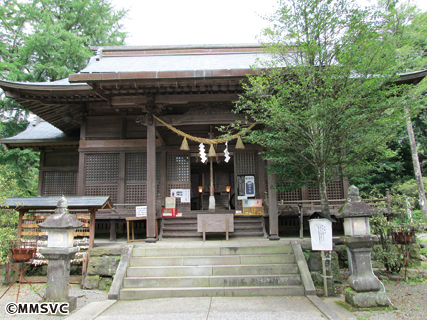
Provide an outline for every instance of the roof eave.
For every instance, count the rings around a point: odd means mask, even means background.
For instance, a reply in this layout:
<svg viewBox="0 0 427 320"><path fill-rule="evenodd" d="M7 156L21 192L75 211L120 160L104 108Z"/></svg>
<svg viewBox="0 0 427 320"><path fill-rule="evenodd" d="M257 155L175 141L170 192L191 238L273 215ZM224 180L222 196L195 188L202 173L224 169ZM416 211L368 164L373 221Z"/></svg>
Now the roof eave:
<svg viewBox="0 0 427 320"><path fill-rule="evenodd" d="M99 81L109 81L132 80L159 80L182 79L195 79L218 78L230 78L234 77L243 78L249 75L255 75L259 72L249 68L245 69L234 69L212 70L198 70L176 71L159 71L155 72L151 71L139 72L120 72L98 73L82 73L70 75L68 80L72 83L79 83Z"/></svg>

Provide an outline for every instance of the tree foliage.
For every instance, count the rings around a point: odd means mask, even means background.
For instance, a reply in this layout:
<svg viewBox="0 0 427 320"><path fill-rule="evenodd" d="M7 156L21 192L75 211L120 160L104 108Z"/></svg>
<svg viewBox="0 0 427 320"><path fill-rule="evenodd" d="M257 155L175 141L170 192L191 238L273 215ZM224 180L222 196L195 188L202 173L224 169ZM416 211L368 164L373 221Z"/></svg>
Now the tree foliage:
<svg viewBox="0 0 427 320"><path fill-rule="evenodd" d="M0 80L37 82L54 81L64 78L82 69L92 55L90 46L123 45L126 33L122 31L122 26L121 22L126 15L126 10L115 10L109 0L0 0ZM0 201L11 196L37 196L38 169L39 155L33 151L16 149L6 151L2 149L0 153ZM5 98L4 93L0 91L0 112L1 116L0 137L4 138L12 136L24 130L28 123L28 111L24 109L14 100ZM9 210L0 212L0 243L15 236L16 232L16 214Z"/></svg>
<svg viewBox="0 0 427 320"><path fill-rule="evenodd" d="M110 0L32 0L28 1L8 0L0 0L0 80L38 82L53 81L67 77L71 73L75 73L83 68L92 54L90 46L123 45L126 34L122 29L121 21L125 18L127 11L123 10L115 11ZM19 104L2 96L0 100L0 108L2 112L3 120L11 120L15 122L27 119L27 113Z"/></svg>
<svg viewBox="0 0 427 320"><path fill-rule="evenodd" d="M266 157L275 164L271 169L292 181L294 186L312 181L319 187L323 212L329 213L326 183L339 175L353 175L365 168L368 160L376 159L374 155L390 153L386 143L392 138L404 119L400 96L408 92L409 87L392 85L402 67L402 60L396 50L396 35L389 31L391 27L389 13L377 8L360 8L353 0L289 0L280 2L280 9L270 17L271 27L264 30L265 47L272 57L268 60L264 59L258 65L259 75L251 76L237 105L237 111L247 113L253 119L263 124L265 129L253 131L247 136L249 140L267 147Z"/></svg>

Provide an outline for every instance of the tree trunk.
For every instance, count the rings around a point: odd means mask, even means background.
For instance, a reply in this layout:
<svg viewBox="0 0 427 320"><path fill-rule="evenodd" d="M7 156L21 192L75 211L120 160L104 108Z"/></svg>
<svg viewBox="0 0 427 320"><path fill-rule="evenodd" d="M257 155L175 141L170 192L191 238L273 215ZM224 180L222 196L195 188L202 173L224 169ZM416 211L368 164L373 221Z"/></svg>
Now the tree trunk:
<svg viewBox="0 0 427 320"><path fill-rule="evenodd" d="M410 116L409 111L405 106L404 108L406 115L406 123L407 127L408 135L410 142L412 158L413 162L414 172L416 179L419 196L419 201L422 212L423 217L427 219L427 208L426 199L423 182L422 177L422 173L420 167L418 154L411 120Z"/></svg>
<svg viewBox="0 0 427 320"><path fill-rule="evenodd" d="M327 191L326 182L326 172L325 168L320 168L317 170L318 184L320 197L321 205L321 209L322 213L327 214L325 215L331 216L329 207Z"/></svg>

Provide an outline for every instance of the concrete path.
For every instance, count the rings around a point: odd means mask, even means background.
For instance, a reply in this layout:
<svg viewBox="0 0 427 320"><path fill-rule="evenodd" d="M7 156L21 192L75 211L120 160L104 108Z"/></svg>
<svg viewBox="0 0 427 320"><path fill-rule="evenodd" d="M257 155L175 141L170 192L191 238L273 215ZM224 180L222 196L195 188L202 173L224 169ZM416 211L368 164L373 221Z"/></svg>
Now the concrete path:
<svg viewBox="0 0 427 320"><path fill-rule="evenodd" d="M331 319L335 320L344 319L357 319L343 308L330 308L321 300L316 297L312 299L305 297L236 297L232 298L222 297L203 297L201 298L186 298L156 299L132 301L121 301L106 303L92 303L70 316L67 320L117 320L134 320L138 319L151 320L159 319L166 320L211 320L240 319L250 320L279 319Z"/></svg>

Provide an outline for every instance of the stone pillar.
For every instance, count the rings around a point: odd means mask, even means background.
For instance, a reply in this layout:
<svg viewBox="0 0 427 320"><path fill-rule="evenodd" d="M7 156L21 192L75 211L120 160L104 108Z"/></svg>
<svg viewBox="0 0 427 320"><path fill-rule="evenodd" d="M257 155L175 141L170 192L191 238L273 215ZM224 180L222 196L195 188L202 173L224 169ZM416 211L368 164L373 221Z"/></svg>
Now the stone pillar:
<svg viewBox="0 0 427 320"><path fill-rule="evenodd" d="M73 259L78 249L76 248L42 248L40 252L48 261L47 277L46 300L49 301L57 301L61 302L65 301L69 302L69 310L70 312L76 308L76 297L69 297L69 292L70 264L70 260Z"/></svg>
<svg viewBox="0 0 427 320"><path fill-rule="evenodd" d="M348 192L348 202L342 206L339 212L344 220L345 237L341 237L341 241L347 246L349 253L349 265L351 265L351 274L348 280L351 290L345 293L345 298L346 302L357 308L384 307L391 304L385 292L385 288L379 279L374 275L372 267L371 255L372 247L378 238L370 233L369 217L373 215L375 211L367 204L361 201L358 188L351 186Z"/></svg>

